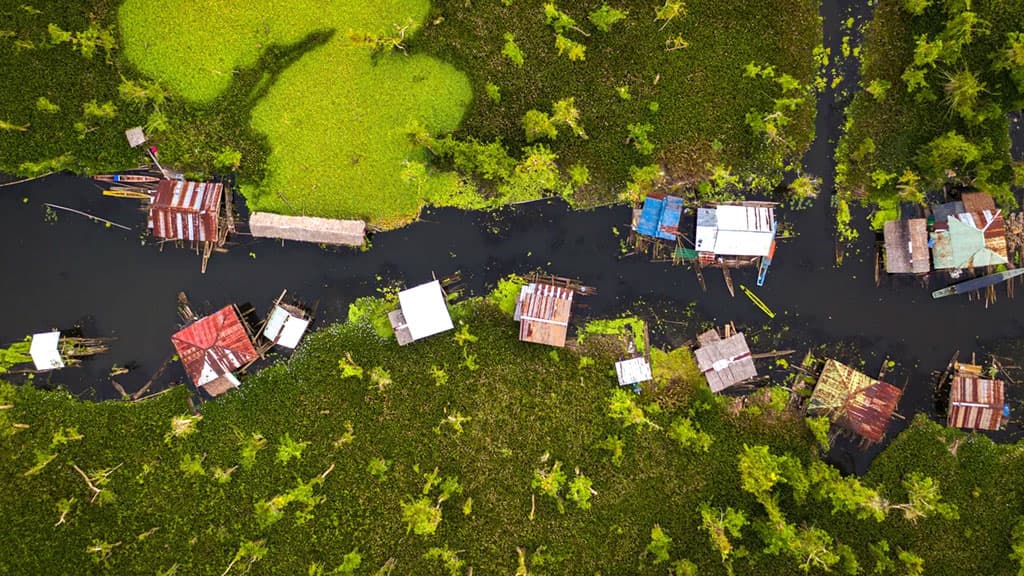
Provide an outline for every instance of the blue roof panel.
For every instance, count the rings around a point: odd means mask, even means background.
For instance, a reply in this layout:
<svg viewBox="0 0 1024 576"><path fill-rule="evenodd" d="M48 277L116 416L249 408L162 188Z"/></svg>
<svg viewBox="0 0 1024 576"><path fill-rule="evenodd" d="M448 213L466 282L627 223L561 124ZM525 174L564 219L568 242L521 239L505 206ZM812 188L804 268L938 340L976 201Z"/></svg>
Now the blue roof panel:
<svg viewBox="0 0 1024 576"><path fill-rule="evenodd" d="M682 207L682 199L674 196L668 196L663 198L649 197L645 199L636 231L642 235L668 240L675 240L678 233L678 228L681 217Z"/></svg>

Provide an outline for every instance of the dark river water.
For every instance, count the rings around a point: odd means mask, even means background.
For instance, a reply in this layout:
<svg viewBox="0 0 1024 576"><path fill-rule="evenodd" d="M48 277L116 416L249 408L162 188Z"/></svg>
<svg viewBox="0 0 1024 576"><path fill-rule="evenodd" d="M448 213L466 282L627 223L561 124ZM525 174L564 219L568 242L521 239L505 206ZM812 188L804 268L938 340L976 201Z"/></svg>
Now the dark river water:
<svg viewBox="0 0 1024 576"><path fill-rule="evenodd" d="M621 258L620 239L612 229L627 230L631 209L622 206L575 213L559 202L538 202L487 214L445 210L425 211L422 221L401 230L374 235L368 252L236 237L228 254L213 254L207 274L200 274L200 258L189 250L145 244L144 215L135 201L105 198L89 180L63 175L0 189L0 266L5 307L0 327L0 343L8 343L36 331L80 325L89 336L116 336L110 353L36 380L42 386L61 385L85 399L117 398L108 376L112 364L133 366L132 372L117 379L130 393L142 386L173 351L168 337L178 328L176 293L187 292L195 310L208 312L230 303L252 303L262 315L283 288L309 303L318 302L317 327L345 319L350 301L374 293L383 282L399 280L413 284L461 270L468 293L483 294L504 275L543 268L564 276L576 277L599 290L576 315L578 320L636 310L654 310L667 328L655 333L656 343L673 346L695 335L672 332L671 321L681 319L692 302L700 319L720 323L731 321L748 330L791 329L782 345L803 351L818 343L849 342L859 348L868 373L876 372L887 355L899 364L890 381L906 388L899 412L909 420L916 411L935 415L930 371L943 369L955 350L967 356L987 343L1023 336L1024 308L1003 296L989 309L961 297L932 301L930 290L908 281L886 281L879 289L874 286L873 236L869 233L852 249L841 268L835 268L829 197L833 182L833 153L844 102L830 90L819 97L816 141L805 160L806 170L822 178L822 196L811 208L782 215L794 224L799 236L780 244L765 287L754 290L778 315L771 321L741 294L731 299L717 271L706 272L709 292L702 293L691 270L653 262L641 256ZM852 14L861 22L867 10L825 0L826 43L838 55L842 21ZM881 446L862 451L840 440L831 459L844 470L862 472ZM105 227L73 214L58 212L56 222L44 218L44 201L81 210L133 227L132 232ZM151 389L158 390L185 377L179 365L174 362ZM851 89L857 83L856 68L849 66L839 91ZM754 287L754 270L734 272L735 282ZM1021 431L1014 423L996 439L1016 439ZM889 439L907 424L897 419L890 428Z"/></svg>

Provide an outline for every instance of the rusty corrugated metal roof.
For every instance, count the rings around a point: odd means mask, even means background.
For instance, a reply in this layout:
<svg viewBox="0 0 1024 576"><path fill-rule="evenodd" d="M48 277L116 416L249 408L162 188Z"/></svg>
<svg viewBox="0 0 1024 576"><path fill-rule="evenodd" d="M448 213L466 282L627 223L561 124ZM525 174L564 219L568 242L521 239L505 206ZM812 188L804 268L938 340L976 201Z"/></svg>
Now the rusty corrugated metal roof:
<svg viewBox="0 0 1024 576"><path fill-rule="evenodd" d="M532 283L524 286L521 290L515 316L520 322L520 340L560 347L564 348L574 292L570 288L541 283Z"/></svg>
<svg viewBox="0 0 1024 576"><path fill-rule="evenodd" d="M155 237L167 239L205 242L217 240L220 206L223 193L223 185L219 183L207 183L172 180L162 180L159 184L151 205L148 225Z"/></svg>
<svg viewBox="0 0 1024 576"><path fill-rule="evenodd" d="M832 359L828 359L809 402L808 412L816 414L826 414L837 424L857 434L871 442L876 443L882 440L889 422L897 406L902 390L894 386L874 379Z"/></svg>
<svg viewBox="0 0 1024 576"><path fill-rule="evenodd" d="M1004 383L999 380L984 379L962 374L953 378L950 396L947 421L948 426L961 428L991 430L997 430L1001 427L1004 401Z"/></svg>
<svg viewBox="0 0 1024 576"><path fill-rule="evenodd" d="M171 339L176 349L187 374L197 387L201 387L255 360L257 354L234 306L227 306L212 315L202 318L173 335Z"/></svg>

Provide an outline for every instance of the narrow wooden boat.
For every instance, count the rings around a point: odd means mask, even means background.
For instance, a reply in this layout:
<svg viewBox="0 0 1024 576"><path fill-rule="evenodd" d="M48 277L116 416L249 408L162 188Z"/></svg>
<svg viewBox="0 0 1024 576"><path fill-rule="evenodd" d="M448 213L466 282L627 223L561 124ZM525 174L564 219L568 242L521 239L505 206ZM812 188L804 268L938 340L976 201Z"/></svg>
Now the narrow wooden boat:
<svg viewBox="0 0 1024 576"><path fill-rule="evenodd" d="M153 176L134 174L112 174L108 175L97 175L93 177L94 181L116 183L154 183L159 182L160 178Z"/></svg>
<svg viewBox="0 0 1024 576"><path fill-rule="evenodd" d="M1018 269L1008 270L972 279L938 290L932 292L933 299L941 298L952 295L959 295L986 288L1009 280L1024 274L1024 268Z"/></svg>

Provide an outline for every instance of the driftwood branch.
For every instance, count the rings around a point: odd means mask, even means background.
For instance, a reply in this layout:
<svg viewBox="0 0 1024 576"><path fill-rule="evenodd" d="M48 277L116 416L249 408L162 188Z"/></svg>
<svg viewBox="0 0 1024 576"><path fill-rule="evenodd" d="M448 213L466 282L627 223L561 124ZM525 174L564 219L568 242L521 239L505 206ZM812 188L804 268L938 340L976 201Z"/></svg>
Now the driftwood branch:
<svg viewBox="0 0 1024 576"><path fill-rule="evenodd" d="M43 205L51 208L58 209L84 216L92 220L101 222L130 232L132 229L128 227L78 210L58 205L48 203L44 203Z"/></svg>
<svg viewBox="0 0 1024 576"><path fill-rule="evenodd" d="M86 473L80 469L77 465L73 464L71 465L74 469L83 479L87 484L89 488L93 493L93 496L89 503L95 502L96 497L103 491L94 485Z"/></svg>

